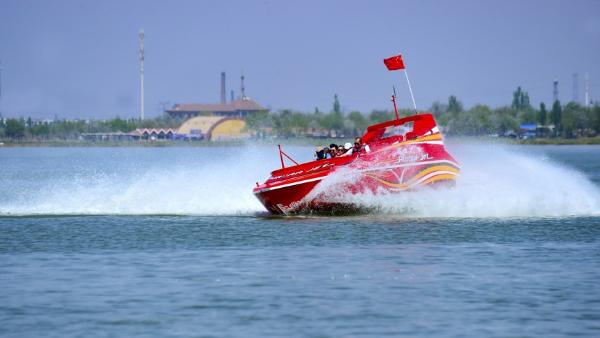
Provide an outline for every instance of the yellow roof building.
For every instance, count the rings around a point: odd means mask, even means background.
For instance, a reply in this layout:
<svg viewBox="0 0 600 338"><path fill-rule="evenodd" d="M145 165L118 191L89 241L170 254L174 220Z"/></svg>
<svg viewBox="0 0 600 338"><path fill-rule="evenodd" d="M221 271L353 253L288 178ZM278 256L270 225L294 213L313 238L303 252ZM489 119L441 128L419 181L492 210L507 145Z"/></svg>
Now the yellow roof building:
<svg viewBox="0 0 600 338"><path fill-rule="evenodd" d="M213 141L246 138L250 135L245 132L246 123L243 119L234 117L212 116L198 116L187 120L180 126L177 132L178 134L189 135L195 135L202 136L204 139Z"/></svg>

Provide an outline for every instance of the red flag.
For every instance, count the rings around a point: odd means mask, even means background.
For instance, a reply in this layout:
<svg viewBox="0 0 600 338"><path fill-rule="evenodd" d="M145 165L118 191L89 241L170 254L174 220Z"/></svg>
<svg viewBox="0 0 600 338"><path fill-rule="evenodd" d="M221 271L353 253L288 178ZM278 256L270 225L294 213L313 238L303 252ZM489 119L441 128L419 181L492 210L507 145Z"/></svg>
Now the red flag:
<svg viewBox="0 0 600 338"><path fill-rule="evenodd" d="M401 55L397 55L383 60L386 66L390 71L395 70L405 69L405 67Z"/></svg>

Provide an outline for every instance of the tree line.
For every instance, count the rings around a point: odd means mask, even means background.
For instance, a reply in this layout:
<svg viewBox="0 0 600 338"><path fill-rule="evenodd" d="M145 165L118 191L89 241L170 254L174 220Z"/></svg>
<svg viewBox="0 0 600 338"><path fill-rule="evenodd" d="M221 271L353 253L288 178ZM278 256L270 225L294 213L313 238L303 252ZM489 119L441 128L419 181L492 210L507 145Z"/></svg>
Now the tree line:
<svg viewBox="0 0 600 338"><path fill-rule="evenodd" d="M534 125L538 132L538 136L568 138L597 136L600 132L600 106L596 104L590 107L585 107L575 102L570 102L563 106L557 99L549 109L542 101L537 109L530 104L528 93L519 87L514 91L511 105L493 109L485 105L475 105L466 111L456 97L451 96L446 104L434 103L431 109L441 125L445 127L446 134L465 135L485 135L493 134L501 136L506 136L511 133L518 133L522 124Z"/></svg>
<svg viewBox="0 0 600 338"><path fill-rule="evenodd" d="M132 118L130 119L125 119L118 117L107 120L67 120L69 119L36 121L30 118L24 118L0 119L0 139L27 140L75 140L85 133L131 132L138 128L177 128L183 121L165 116L153 119L140 120Z"/></svg>
<svg viewBox="0 0 600 338"><path fill-rule="evenodd" d="M527 92L519 87L514 91L511 105L495 108L480 104L466 109L456 96L450 96L446 102L434 102L428 111L432 113L445 134L476 136L488 135L501 136L517 136L524 124L533 125L538 137L560 138L592 137L600 134L600 105L595 104L588 108L572 101L564 105L557 100L548 107L542 102L537 108L532 106ZM259 137L296 137L300 136L315 137L348 137L360 135L369 125L393 119L395 113L391 110L374 110L368 113L354 111L343 113L338 95L334 95L332 109L328 112L323 112L316 108L311 112L303 112L287 109L272 112L266 111L251 114L246 118L247 128L251 133ZM8 119L0 119L0 139L50 140L55 139L65 140L78 138L84 133L130 132L138 128L176 128L182 124L182 120L164 116L159 118L142 120L115 118L103 121L97 120L58 120L46 122L34 121L30 118ZM399 115L406 116L414 113L411 109L399 109Z"/></svg>
<svg viewBox="0 0 600 338"><path fill-rule="evenodd" d="M481 104L466 109L456 96L450 96L447 102L434 102L428 111L434 115L438 123L443 129L445 134L452 135L482 136L486 135L501 136L518 136L524 124L533 125L538 137L564 138L587 137L600 135L600 106L596 104L588 108L572 101L563 106L557 99L549 109L542 102L537 109L531 105L528 93L519 87L514 91L512 105L494 108ZM281 110L277 112L265 112L253 115L247 119L249 128L266 134L270 133L283 137L291 137L301 135L313 135L325 132L329 137L342 136L359 136L369 125L393 119L395 113L390 110L374 110L367 114L357 111L353 111L347 114L342 113L337 95L335 95L332 110L326 114L315 108L315 112L307 113L290 110ZM409 109L399 109L399 114L405 117L415 112Z"/></svg>

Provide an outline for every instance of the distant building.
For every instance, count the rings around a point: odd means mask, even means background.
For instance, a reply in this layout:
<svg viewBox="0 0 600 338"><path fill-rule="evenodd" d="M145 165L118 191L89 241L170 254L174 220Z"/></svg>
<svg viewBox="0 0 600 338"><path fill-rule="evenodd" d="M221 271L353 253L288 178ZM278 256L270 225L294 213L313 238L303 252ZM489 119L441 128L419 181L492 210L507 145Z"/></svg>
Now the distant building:
<svg viewBox="0 0 600 338"><path fill-rule="evenodd" d="M212 116L198 116L187 120L181 125L177 131L176 138L195 140L204 140L211 141L228 140L244 138L249 136L245 131L246 124L243 119L234 117Z"/></svg>
<svg viewBox="0 0 600 338"><path fill-rule="evenodd" d="M241 96L237 99L230 102L226 102L225 73L221 72L221 102L218 104L192 103L187 103L175 104L172 109L164 111L171 117L176 118L187 119L199 116L208 116L235 117L244 118L249 115L254 113L269 110L245 95L244 76L241 76Z"/></svg>
<svg viewBox="0 0 600 338"><path fill-rule="evenodd" d="M162 140L166 139L168 140L173 139L176 133L176 130L171 128L138 128L131 134L136 135L137 139L152 140Z"/></svg>
<svg viewBox="0 0 600 338"><path fill-rule="evenodd" d="M209 116L232 117L239 117L243 118L253 113L264 111L268 110L256 102L246 97L244 97L229 103L219 104L209 104L189 103L177 104L171 109L165 111L170 117L187 119L198 116Z"/></svg>
<svg viewBox="0 0 600 338"><path fill-rule="evenodd" d="M85 133L81 134L81 139L91 141L125 141L148 140L154 141L155 140L170 140L175 139L177 130L170 128L139 128L129 133L121 132L90 133Z"/></svg>

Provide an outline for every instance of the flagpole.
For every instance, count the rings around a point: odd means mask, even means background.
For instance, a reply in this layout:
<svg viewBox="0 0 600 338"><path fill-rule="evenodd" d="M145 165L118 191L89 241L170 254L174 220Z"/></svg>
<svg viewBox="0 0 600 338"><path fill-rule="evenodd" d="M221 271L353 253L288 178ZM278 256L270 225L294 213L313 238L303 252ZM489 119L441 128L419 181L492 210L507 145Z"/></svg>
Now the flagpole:
<svg viewBox="0 0 600 338"><path fill-rule="evenodd" d="M404 70L404 72L409 89L415 112L416 115L417 111L417 108L414 96L405 65L402 59L402 54L397 55L383 60L386 66L390 71L397 70Z"/></svg>
<svg viewBox="0 0 600 338"><path fill-rule="evenodd" d="M393 103L395 114L396 120L399 120L399 115L396 102L396 95L395 86L393 86L393 90L392 99L391 99Z"/></svg>
<svg viewBox="0 0 600 338"><path fill-rule="evenodd" d="M417 112L417 108L413 93L412 89L407 72L406 68L405 67L404 72L406 78L410 93L413 104L413 106L416 114Z"/></svg>

